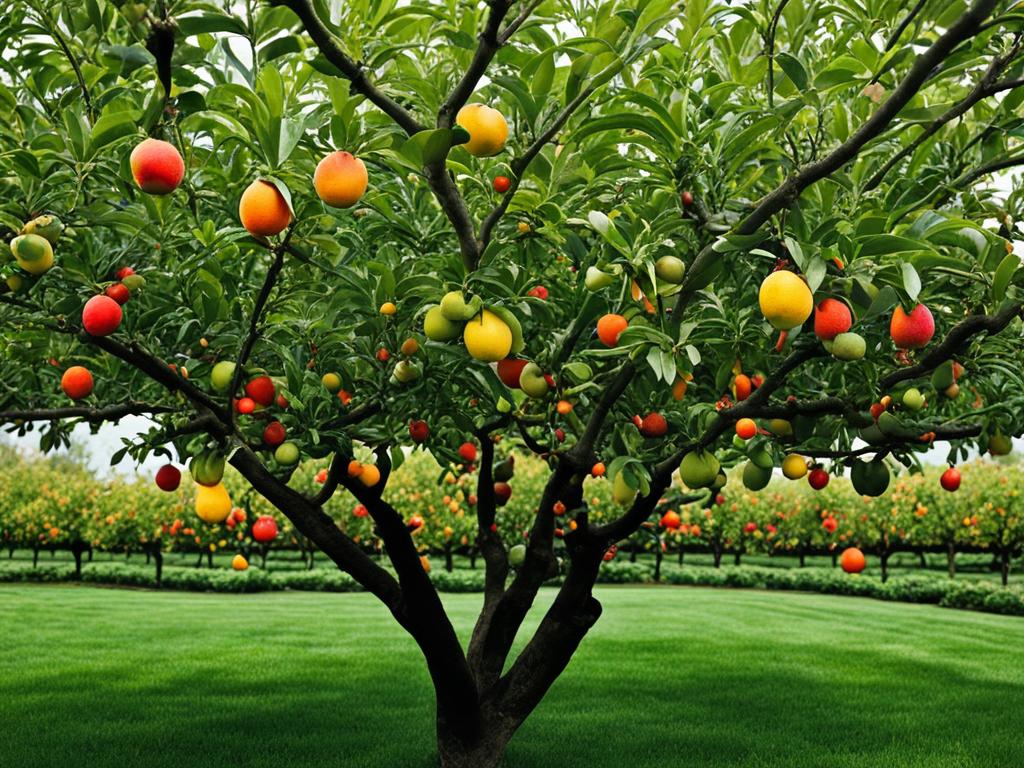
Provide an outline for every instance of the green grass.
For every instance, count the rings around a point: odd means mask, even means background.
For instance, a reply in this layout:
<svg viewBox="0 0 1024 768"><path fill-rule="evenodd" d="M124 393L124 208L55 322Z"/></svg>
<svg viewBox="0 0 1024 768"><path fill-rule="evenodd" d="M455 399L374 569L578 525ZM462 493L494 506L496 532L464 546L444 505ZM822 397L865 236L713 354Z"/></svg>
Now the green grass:
<svg viewBox="0 0 1024 768"><path fill-rule="evenodd" d="M509 749L511 768L720 767L1018 766L1024 764L1019 714L1024 708L1024 620L1005 617L832 596L709 589L605 586L598 590L606 611L571 665ZM372 598L363 594L268 593L253 595L167 593L68 586L0 586L0 764L23 767L81 765L92 768L263 767L429 768L432 761L432 703L429 682L417 650ZM460 633L468 633L480 601L479 595L444 595Z"/></svg>

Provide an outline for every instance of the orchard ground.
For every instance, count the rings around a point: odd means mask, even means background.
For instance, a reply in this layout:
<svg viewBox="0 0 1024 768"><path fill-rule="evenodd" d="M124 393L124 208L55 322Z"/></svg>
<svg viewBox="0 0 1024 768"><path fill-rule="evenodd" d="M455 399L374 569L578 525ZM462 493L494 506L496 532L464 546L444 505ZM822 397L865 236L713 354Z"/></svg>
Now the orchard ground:
<svg viewBox="0 0 1024 768"><path fill-rule="evenodd" d="M607 611L572 662L574 674L561 680L511 744L507 764L513 768L621 766L800 766L1007 766L1024 764L1017 714L1024 706L1024 670L1019 663L1024 627L1021 619L843 597L722 590L600 585L597 592ZM59 586L1 586L0 671L0 751L6 764L32 768L73 763L99 768L304 765L357 768L387 765L422 768L434 765L432 689L413 641L393 627L386 610L369 596L290 593L225 596ZM476 594L443 596L461 637L467 636L479 606ZM523 632L532 630L541 613L535 610ZM538 603L549 603L554 591L544 590Z"/></svg>

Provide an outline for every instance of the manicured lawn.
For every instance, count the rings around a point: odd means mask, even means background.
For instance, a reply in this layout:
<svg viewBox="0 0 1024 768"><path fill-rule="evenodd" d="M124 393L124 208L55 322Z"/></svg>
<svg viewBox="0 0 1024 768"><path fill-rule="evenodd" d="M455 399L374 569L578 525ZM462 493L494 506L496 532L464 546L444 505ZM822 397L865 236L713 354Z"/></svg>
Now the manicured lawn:
<svg viewBox="0 0 1024 768"><path fill-rule="evenodd" d="M832 596L687 588L603 587L598 592L607 610L573 663L510 747L510 768L725 766L927 767L1024 765L1020 714L1024 708L1024 619ZM162 593L69 586L0 586L0 764L25 768L78 765L94 768L263 767L427 768L432 765L432 698L419 654L371 597L361 594L273 593L242 595ZM444 595L461 633L468 634L480 598L476 595Z"/></svg>

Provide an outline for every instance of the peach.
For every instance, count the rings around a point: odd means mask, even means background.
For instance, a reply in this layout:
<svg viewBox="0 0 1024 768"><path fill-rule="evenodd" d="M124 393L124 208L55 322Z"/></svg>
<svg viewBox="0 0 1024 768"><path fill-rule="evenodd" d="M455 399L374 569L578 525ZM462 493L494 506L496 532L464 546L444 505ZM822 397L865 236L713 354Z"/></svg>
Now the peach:
<svg viewBox="0 0 1024 768"><path fill-rule="evenodd" d="M275 185L262 179L257 179L242 194L239 205L239 216L243 227L256 236L274 236L283 231L291 223L292 214L288 203Z"/></svg>
<svg viewBox="0 0 1024 768"><path fill-rule="evenodd" d="M368 174L363 162L348 152L336 151L323 158L316 167L313 180L317 195L328 205L340 208L348 208L358 202L366 191L368 184Z"/></svg>
<svg viewBox="0 0 1024 768"><path fill-rule="evenodd" d="M135 147L130 156L130 166L135 182L143 192L156 195L165 195L174 191L180 184L184 176L184 163L180 153L172 144L157 139L147 138Z"/></svg>

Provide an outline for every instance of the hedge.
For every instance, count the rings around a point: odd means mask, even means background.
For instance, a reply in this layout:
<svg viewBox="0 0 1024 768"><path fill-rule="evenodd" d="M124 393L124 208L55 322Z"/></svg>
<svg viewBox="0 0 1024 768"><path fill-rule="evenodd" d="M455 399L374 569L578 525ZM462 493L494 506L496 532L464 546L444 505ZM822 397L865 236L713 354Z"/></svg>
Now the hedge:
<svg viewBox="0 0 1024 768"><path fill-rule="evenodd" d="M955 582L942 575L916 575L895 577L886 582L864 575L852 576L827 569L784 569L749 566L715 568L689 565L684 568L668 567L662 570L662 584L730 588L789 590L866 597L883 600L933 604L949 607L1024 617L1024 590L983 582ZM233 593L291 590L331 592L361 592L361 587L348 575L336 570L267 572L253 567L243 572L181 568L165 568L162 583L164 589ZM86 583L145 588L156 588L154 569L149 567L119 563L92 563L83 565L81 581ZM73 566L62 564L33 566L19 562L0 562L0 582L71 582L76 580ZM653 584L654 567L646 563L612 562L603 565L598 582L608 584ZM453 572L439 571L430 574L438 591L458 593L482 592L484 576L482 571L457 570Z"/></svg>

